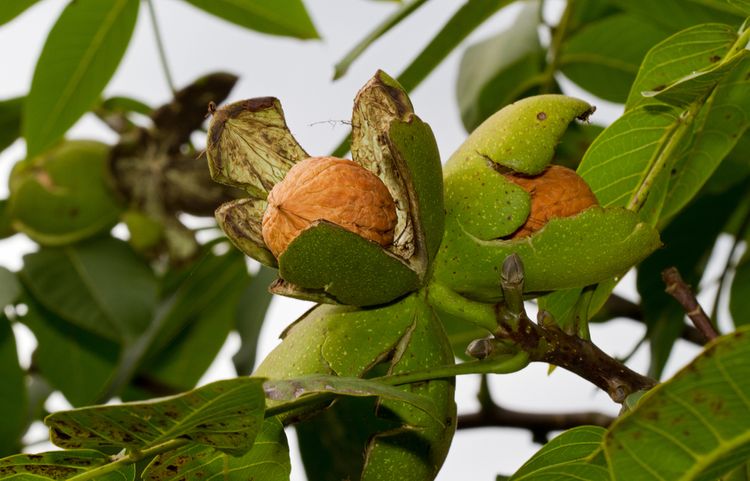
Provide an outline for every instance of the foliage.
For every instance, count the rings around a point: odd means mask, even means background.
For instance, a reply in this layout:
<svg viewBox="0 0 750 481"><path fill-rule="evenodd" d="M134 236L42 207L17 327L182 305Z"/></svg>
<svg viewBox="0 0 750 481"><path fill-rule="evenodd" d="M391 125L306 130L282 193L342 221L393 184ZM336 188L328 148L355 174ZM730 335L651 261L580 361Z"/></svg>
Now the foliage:
<svg viewBox="0 0 750 481"><path fill-rule="evenodd" d="M400 196L398 243L387 251L327 221L314 224L276 260L262 241L260 222L268 192L305 153L288 131L278 99L254 99L218 109L238 79L229 73L211 73L178 90L163 106L152 107L130 97L101 98L102 92L121 62L139 16L153 15L152 0L70 0L46 38L27 96L0 99L0 152L22 137L28 156L13 166L7 199L0 200L0 236L25 235L39 245L16 273L0 267L0 411L0 477L18 479L250 479L288 480L291 467L283 426L296 423L308 479L434 479L459 425L453 394L456 374L501 374L521 370L530 362L544 362L573 371L624 405L612 425L572 427L545 445L509 479L669 479L692 480L747 479L749 381L750 254L738 255L750 236L750 53L750 4L745 0L568 0L554 26L547 24L541 1L465 0L396 77L380 72L357 95L350 139L337 150L384 174L389 188ZM457 77L458 112L470 136L440 170L433 132L414 110L407 96L487 19L511 4L522 4L512 26L464 49ZM553 222L527 239L510 238L532 211L530 196L504 175L535 176L552 162L577 168L602 206ZM185 1L242 28L304 40L320 37L301 0ZM661 271L675 265L696 289L710 281L704 272L719 237L728 235L734 243L718 283L715 305L727 298L732 321L714 307L713 326L737 326L717 338L716 327L692 328L683 318L703 312L682 306L662 292ZM635 372L593 345L588 334L588 322L607 322L621 316L646 324L651 356L650 378ZM322 302L286 329L283 342L253 371L257 338L271 297L265 288L272 281L273 292ZM429 2L404 0L335 66L341 77L366 49ZM239 377L195 387L233 329L243 342L234 359ZM607 127L586 124L594 108L586 102L561 95L567 82L624 107L624 113ZM63 139L66 132L85 113L93 113L118 136L114 145ZM702 344L713 336L699 356L672 378L658 382L678 338ZM43 418L61 451L17 455L29 424ZM30 367L20 367L12 327L25 324L39 341ZM209 218L221 203L211 241L202 241L183 222L183 213ZM628 303L611 293L620 278L635 266L641 303ZM61 392L77 409L45 415L39 407L52 391ZM207 140L209 168L191 139L203 129L206 106L214 115ZM37 2L22 0L0 4L0 27ZM232 243L265 266L253 276ZM537 323L527 317L523 302L534 297L541 309ZM669 284L669 292L691 300L689 286ZM113 238L111 228L122 222L130 240ZM481 416L494 407L484 396ZM555 428L525 426L545 435Z"/></svg>

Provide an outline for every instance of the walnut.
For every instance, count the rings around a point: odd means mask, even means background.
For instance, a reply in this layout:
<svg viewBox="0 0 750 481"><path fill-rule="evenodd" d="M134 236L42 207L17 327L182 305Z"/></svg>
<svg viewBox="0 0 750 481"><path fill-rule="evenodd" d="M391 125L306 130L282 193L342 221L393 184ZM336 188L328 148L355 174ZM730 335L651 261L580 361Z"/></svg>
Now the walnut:
<svg viewBox="0 0 750 481"><path fill-rule="evenodd" d="M531 177L508 174L504 176L519 186L531 195L531 208L529 216L525 223L509 237L519 238L528 236L541 229L552 218L573 216L592 206L599 205L597 200L590 188L576 172L568 168L556 165L551 165L539 175Z"/></svg>
<svg viewBox="0 0 750 481"><path fill-rule="evenodd" d="M291 168L283 180L275 185L268 195L268 206L262 218L262 234L264 241L273 254L278 258L301 232L317 220L325 220L336 224L384 247L392 244L397 220L395 203L385 184L374 174L353 161L331 157L312 157L301 161Z"/></svg>

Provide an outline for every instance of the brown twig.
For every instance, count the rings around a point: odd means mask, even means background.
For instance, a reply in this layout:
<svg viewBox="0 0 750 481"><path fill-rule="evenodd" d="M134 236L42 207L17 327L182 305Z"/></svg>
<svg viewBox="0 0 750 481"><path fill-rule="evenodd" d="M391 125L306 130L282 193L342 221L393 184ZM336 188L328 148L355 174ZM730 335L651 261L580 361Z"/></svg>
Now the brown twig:
<svg viewBox="0 0 750 481"><path fill-rule="evenodd" d="M711 340L719 336L711 321L703 309L698 302L695 295L689 285L684 282L678 270L673 266L662 271L662 278L666 285L665 291L677 300L683 308L688 316L697 328L707 340Z"/></svg>
<svg viewBox="0 0 750 481"><path fill-rule="evenodd" d="M477 412L458 416L457 429L468 429L484 427L506 427L524 429L531 432L534 442L541 444L547 443L550 432L564 430L583 425L594 425L608 427L616 418L598 412L552 413L538 413L510 410L497 405L492 398L489 389L486 375L483 375L478 396L480 408Z"/></svg>

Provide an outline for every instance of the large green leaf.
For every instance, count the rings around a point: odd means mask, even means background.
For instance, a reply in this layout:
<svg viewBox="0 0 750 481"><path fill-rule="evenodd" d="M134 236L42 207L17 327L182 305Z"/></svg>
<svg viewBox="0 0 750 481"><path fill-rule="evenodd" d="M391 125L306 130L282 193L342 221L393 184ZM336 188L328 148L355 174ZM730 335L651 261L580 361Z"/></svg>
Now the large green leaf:
<svg viewBox="0 0 750 481"><path fill-rule="evenodd" d="M737 30L727 25L715 24L702 24L680 31L652 48L645 57L628 96L626 107L629 111L641 105L654 103L654 99L642 96L643 92L661 91L671 84L699 71L715 67L717 63L724 58L738 38Z"/></svg>
<svg viewBox="0 0 750 481"><path fill-rule="evenodd" d="M750 253L746 253L737 266L730 293L729 309L735 326L741 326L750 324Z"/></svg>
<svg viewBox="0 0 750 481"><path fill-rule="evenodd" d="M16 301L21 291L21 287L18 281L16 274L10 271L4 267L0 266L0 310Z"/></svg>
<svg viewBox="0 0 750 481"><path fill-rule="evenodd" d="M11 1L5 1L0 4L0 26L12 20L40 0L13 0Z"/></svg>
<svg viewBox="0 0 750 481"><path fill-rule="evenodd" d="M24 267L21 272L21 279L40 303L67 321L101 337L113 340L133 340L148 326L156 307L157 283L148 265L132 251L126 242L111 238L101 238L78 244L57 248L43 248L24 257Z"/></svg>
<svg viewBox="0 0 750 481"><path fill-rule="evenodd" d="M559 61L562 72L568 77L586 90L602 98L616 102L624 102L637 73L641 61L648 50L667 36L666 32L627 14L616 14L589 24L568 39L563 43Z"/></svg>
<svg viewBox="0 0 750 481"><path fill-rule="evenodd" d="M239 301L235 327L241 339L241 346L232 359L238 375L249 375L255 366L258 339L272 296L268 290L268 286L276 277L276 272L262 265L260 270L253 278L250 284L242 294Z"/></svg>
<svg viewBox="0 0 750 481"><path fill-rule="evenodd" d="M177 438L183 438L234 455L244 455L251 447L262 425L265 406L262 379L245 377L215 382L183 394L151 401L82 408L54 413L45 419L45 424L50 427L52 443L64 448L92 448L115 447L137 450L152 447Z"/></svg>
<svg viewBox="0 0 750 481"><path fill-rule="evenodd" d="M743 22L743 15L736 15L736 11L725 8L721 9L713 8L706 3L714 0L660 0L656 2L648 0L608 0L624 10L639 17L642 21L650 23L672 32L688 28L701 23L711 22L728 24L737 27ZM713 7L719 3L726 3L722 0L713 1Z"/></svg>
<svg viewBox="0 0 750 481"><path fill-rule="evenodd" d="M28 313L19 320L31 329L38 342L34 355L35 366L43 377L56 389L60 390L72 405L79 406L93 403L99 399L114 370L120 346L107 339L102 338L80 328L41 306L34 298L27 294L21 299L28 307Z"/></svg>
<svg viewBox="0 0 750 481"><path fill-rule="evenodd" d="M425 79L461 42L465 38L481 24L496 12L512 2L511 0L467 0L448 21L430 42L399 76L397 80L407 92L411 91Z"/></svg>
<svg viewBox="0 0 750 481"><path fill-rule="evenodd" d="M112 462L111 457L98 451L81 449L82 450L56 451L34 454L20 454L0 459L0 475L4 478L22 481L64 480L80 475L84 475L87 471L101 467ZM113 471L100 474L96 477L97 481L135 481L135 464L119 466Z"/></svg>
<svg viewBox="0 0 750 481"><path fill-rule="evenodd" d="M79 117L93 106L119 64L125 52L135 25L140 2L136 0L77 0L69 3L50 32L37 64L29 93L25 102L23 132L27 145L27 152L30 158L37 155L53 144L77 121Z"/></svg>
<svg viewBox="0 0 750 481"><path fill-rule="evenodd" d="M510 481L545 479L542 475L548 473L554 468L585 460L600 448L606 429L596 426L581 426L564 432L546 444L511 477Z"/></svg>
<svg viewBox="0 0 750 481"><path fill-rule="evenodd" d="M460 63L456 89L461 116L465 129L470 132L496 111L519 98L528 96L538 93L545 62L545 52L540 43L537 30L539 22L539 1L526 3L511 27L488 39L473 45L466 49Z"/></svg>
<svg viewBox="0 0 750 481"><path fill-rule="evenodd" d="M672 481L713 480L746 461L750 448L750 417L746 416L750 408L750 366L747 362L750 352L750 330L743 328L734 333L720 338L710 344L702 354L670 380L656 387L643 397L634 410L617 420L605 437L604 449L614 480L668 480Z"/></svg>
<svg viewBox="0 0 750 481"><path fill-rule="evenodd" d="M256 479L266 481L288 481L291 467L286 439L281 423L275 418L268 418L264 422L252 448L245 454L239 457L231 456L212 448L196 444L185 446L158 456L147 466L142 475L143 481L160 481L177 477L185 481L203 481L207 479L220 479L224 481L244 481Z"/></svg>
<svg viewBox="0 0 750 481"><path fill-rule="evenodd" d="M0 456L5 456L18 451L20 447L20 439L26 427L26 416L27 398L25 378L25 374L19 365L15 338L9 321L5 315L0 314L0 380L0 412L4 413L4 418L0 425Z"/></svg>
<svg viewBox="0 0 750 481"><path fill-rule="evenodd" d="M24 97L18 97L0 101L0 153L15 141L20 136L21 122L21 115ZM7 2L2 5L7 5Z"/></svg>
<svg viewBox="0 0 750 481"><path fill-rule="evenodd" d="M301 0L275 0L271 2L260 0L184 0L205 11L223 19L249 29L270 34L288 36L304 39L320 38Z"/></svg>

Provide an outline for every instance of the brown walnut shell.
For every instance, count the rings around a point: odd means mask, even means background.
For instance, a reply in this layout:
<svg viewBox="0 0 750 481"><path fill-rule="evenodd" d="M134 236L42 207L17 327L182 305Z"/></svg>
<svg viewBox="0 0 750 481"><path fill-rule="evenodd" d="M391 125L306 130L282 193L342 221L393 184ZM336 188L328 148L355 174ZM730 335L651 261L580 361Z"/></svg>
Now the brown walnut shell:
<svg viewBox="0 0 750 481"><path fill-rule="evenodd" d="M268 195L268 205L262 220L262 234L264 241L273 254L278 258L301 232L317 220L326 220L383 246L392 244L397 220L395 203L385 184L374 174L351 160L328 157L312 157L301 161L291 168L283 180L275 185Z"/></svg>
<svg viewBox="0 0 750 481"><path fill-rule="evenodd" d="M551 165L539 175L531 177L508 174L504 176L525 190L531 196L531 207L529 216L524 224L517 231L512 234L510 238L519 238L528 236L541 229L551 218L569 217L577 214L590 207L598 205L598 201L588 185L574 170L558 165Z"/></svg>

